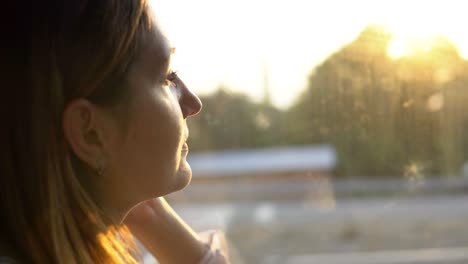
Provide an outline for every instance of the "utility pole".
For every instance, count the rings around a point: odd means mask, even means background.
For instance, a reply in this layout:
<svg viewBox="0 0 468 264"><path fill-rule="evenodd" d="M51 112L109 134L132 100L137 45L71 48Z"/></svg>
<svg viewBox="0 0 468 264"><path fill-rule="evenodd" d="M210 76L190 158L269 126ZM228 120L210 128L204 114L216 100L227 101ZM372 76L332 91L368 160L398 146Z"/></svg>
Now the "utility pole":
<svg viewBox="0 0 468 264"><path fill-rule="evenodd" d="M264 88L263 101L264 105L270 106L272 102L271 101L271 92L269 74L269 65L266 59L263 59L262 63L263 73L263 90Z"/></svg>

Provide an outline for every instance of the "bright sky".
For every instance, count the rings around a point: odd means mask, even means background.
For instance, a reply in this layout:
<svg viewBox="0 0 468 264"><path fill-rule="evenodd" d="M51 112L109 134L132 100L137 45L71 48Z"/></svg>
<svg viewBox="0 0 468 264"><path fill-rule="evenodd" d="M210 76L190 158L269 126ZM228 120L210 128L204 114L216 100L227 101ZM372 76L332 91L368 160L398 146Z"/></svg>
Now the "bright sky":
<svg viewBox="0 0 468 264"><path fill-rule="evenodd" d="M436 34L444 35L457 46L462 56L468 59L468 17L465 12L468 8L468 1L458 0L293 0L151 0L159 23L172 43L177 48L173 68L196 93L205 94L213 91L221 84L232 90L244 92L259 101L264 95L264 70L268 67L268 77L272 100L275 105L282 107L288 106L306 86L307 78L313 68L342 46L351 41L370 23L378 23L388 26L400 39L425 37Z"/></svg>

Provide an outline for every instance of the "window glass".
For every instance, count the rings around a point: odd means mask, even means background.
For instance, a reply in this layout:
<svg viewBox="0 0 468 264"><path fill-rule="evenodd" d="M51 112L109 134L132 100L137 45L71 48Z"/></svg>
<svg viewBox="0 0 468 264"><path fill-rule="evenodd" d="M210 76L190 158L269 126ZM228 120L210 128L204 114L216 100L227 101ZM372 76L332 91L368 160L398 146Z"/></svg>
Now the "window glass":
<svg viewBox="0 0 468 264"><path fill-rule="evenodd" d="M152 4L159 22L176 49L173 68L191 89L201 97L204 110L190 121L189 161L193 171L192 184L183 190L167 197L178 213L197 230L222 229L226 234L233 263L468 263L468 128L468 18L464 1L398 1L354 0L350 1L260 0L186 0L153 0Z"/></svg>

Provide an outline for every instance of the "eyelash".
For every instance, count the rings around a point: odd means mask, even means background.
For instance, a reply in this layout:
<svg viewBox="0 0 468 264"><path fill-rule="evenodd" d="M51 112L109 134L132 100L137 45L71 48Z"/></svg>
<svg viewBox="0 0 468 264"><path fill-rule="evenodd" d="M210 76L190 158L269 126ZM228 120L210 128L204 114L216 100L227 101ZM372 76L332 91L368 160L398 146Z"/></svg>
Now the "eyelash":
<svg viewBox="0 0 468 264"><path fill-rule="evenodd" d="M170 71L167 75L165 81L165 85L169 86L173 86L177 87L177 83L176 85L175 80L178 78L177 71L170 70Z"/></svg>

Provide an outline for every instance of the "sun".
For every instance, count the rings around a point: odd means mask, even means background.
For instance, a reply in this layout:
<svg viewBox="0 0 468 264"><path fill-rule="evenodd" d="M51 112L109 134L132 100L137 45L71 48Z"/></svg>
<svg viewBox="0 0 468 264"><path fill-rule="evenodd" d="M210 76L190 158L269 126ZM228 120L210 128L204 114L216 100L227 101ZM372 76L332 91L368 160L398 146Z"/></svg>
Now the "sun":
<svg viewBox="0 0 468 264"><path fill-rule="evenodd" d="M403 57L411 56L417 54L430 54L432 50L434 45L437 45L437 37L439 37L435 35L430 37L420 38L411 38L409 37L405 38L396 36L392 38L387 47L387 53L390 58L395 59L399 59Z"/></svg>
<svg viewBox="0 0 468 264"><path fill-rule="evenodd" d="M406 24L401 21L390 23L387 27L393 36L387 47L387 53L390 58L394 59L398 59L416 54L430 53L435 42L438 37L448 38L450 30L449 25L445 28L433 21L424 22L424 17L416 21L408 21ZM453 43L457 48L460 52L460 45Z"/></svg>
<svg viewBox="0 0 468 264"><path fill-rule="evenodd" d="M387 53L390 58L394 59L398 59L407 56L409 52L409 48L407 43L404 39L398 38L400 39L393 38L391 41L388 45L387 49Z"/></svg>
<svg viewBox="0 0 468 264"><path fill-rule="evenodd" d="M417 53L430 52L435 38L442 37L450 41L457 49L462 58L468 59L468 35L460 33L466 31L466 17L460 9L464 9L460 6L454 5L455 2L429 0L425 1L396 1L391 4L388 1L386 7L386 14L382 14L378 22L384 25L392 33L393 37L388 46L387 53L390 58L397 59Z"/></svg>

